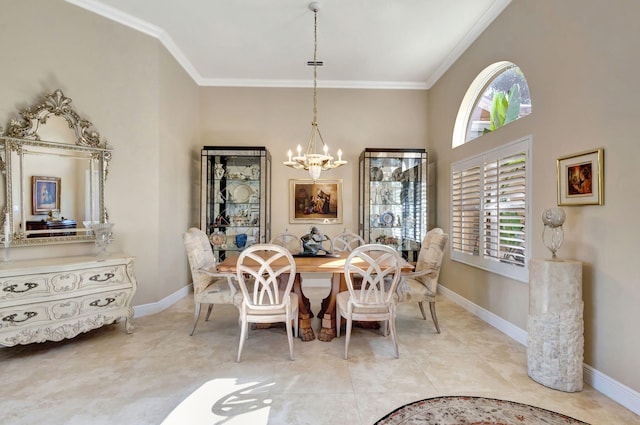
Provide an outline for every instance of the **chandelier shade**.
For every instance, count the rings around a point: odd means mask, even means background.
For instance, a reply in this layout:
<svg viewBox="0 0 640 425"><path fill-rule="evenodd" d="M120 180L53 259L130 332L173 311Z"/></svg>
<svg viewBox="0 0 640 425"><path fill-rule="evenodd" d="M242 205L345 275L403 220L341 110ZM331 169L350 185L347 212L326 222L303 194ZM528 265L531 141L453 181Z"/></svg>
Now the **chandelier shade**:
<svg viewBox="0 0 640 425"><path fill-rule="evenodd" d="M317 61L317 17L319 6L317 2L311 2L308 7L314 12L314 47L313 60L307 63L314 67L313 86L313 119L311 123L311 130L306 149L303 153L301 145L297 145L295 157L290 149L288 152L288 160L282 163L285 165L295 169L306 170L314 181L320 177L322 171L326 171L332 169L345 165L348 161L342 160L342 152L339 148L337 152L338 159L334 161L334 157L329 153L328 147L323 140L318 124L317 115L317 67L323 64ZM317 149L321 143L323 150L319 153ZM320 143L316 143L318 139Z"/></svg>

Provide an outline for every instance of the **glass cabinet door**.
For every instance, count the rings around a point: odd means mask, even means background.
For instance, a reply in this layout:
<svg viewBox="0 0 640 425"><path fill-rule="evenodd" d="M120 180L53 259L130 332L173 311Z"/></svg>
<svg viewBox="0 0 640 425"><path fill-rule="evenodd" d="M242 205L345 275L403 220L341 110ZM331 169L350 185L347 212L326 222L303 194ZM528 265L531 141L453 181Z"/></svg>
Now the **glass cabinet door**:
<svg viewBox="0 0 640 425"><path fill-rule="evenodd" d="M247 246L257 243L263 243L270 240L270 194L271 160L269 152L263 147L227 147L205 146L201 152L201 186L200 227L209 237L218 260L224 259L226 255L237 253Z"/></svg>
<svg viewBox="0 0 640 425"><path fill-rule="evenodd" d="M408 261L416 261L422 242L427 230L427 152L423 149L380 149L368 148L360 155L359 170L360 181L359 202L359 228L361 235L367 243L379 243L395 247Z"/></svg>

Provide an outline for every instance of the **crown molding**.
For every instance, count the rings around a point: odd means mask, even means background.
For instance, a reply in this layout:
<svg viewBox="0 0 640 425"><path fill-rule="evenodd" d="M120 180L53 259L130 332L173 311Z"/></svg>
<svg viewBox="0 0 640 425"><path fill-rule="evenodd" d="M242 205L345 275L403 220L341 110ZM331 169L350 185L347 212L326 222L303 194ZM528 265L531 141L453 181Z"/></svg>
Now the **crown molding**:
<svg viewBox="0 0 640 425"><path fill-rule="evenodd" d="M276 88L309 88L313 87L313 82L309 80L271 80L249 79L220 79L202 78L197 81L199 86L222 87L253 87ZM322 80L317 83L319 88L363 89L384 89L407 90L425 90L428 88L424 82L400 82L378 81L326 80Z"/></svg>
<svg viewBox="0 0 640 425"><path fill-rule="evenodd" d="M223 87L257 87L294 88L311 87L311 82L299 80L228 79L205 78L200 74L165 30L152 24L104 4L98 0L64 0L67 2L160 40L162 44L195 82L198 86ZM365 89L426 90L431 88L505 8L509 5L512 0L496 0L446 58L429 78L424 82L365 81L345 80L323 80L321 88Z"/></svg>

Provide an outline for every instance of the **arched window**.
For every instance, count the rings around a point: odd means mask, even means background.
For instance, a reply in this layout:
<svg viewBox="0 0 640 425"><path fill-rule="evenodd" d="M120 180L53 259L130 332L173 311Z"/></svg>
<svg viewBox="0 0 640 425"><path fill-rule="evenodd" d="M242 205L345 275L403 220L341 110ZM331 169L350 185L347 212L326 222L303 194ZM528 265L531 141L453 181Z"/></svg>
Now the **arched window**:
<svg viewBox="0 0 640 425"><path fill-rule="evenodd" d="M518 66L511 62L503 61L492 64L483 70L474 80L465 94L459 110L454 129L452 144L454 148L472 140L486 133L497 129L531 113L532 109L529 88L523 73Z"/></svg>

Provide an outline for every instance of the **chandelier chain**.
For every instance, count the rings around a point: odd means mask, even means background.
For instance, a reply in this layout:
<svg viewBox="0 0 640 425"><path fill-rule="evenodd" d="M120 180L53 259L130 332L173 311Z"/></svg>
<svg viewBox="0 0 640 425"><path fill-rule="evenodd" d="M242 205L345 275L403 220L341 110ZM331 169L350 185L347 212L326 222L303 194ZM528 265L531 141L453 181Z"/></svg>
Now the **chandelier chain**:
<svg viewBox="0 0 640 425"><path fill-rule="evenodd" d="M313 66L314 71L313 88L313 124L317 125L317 12L319 12L315 8L314 13L314 43Z"/></svg>

